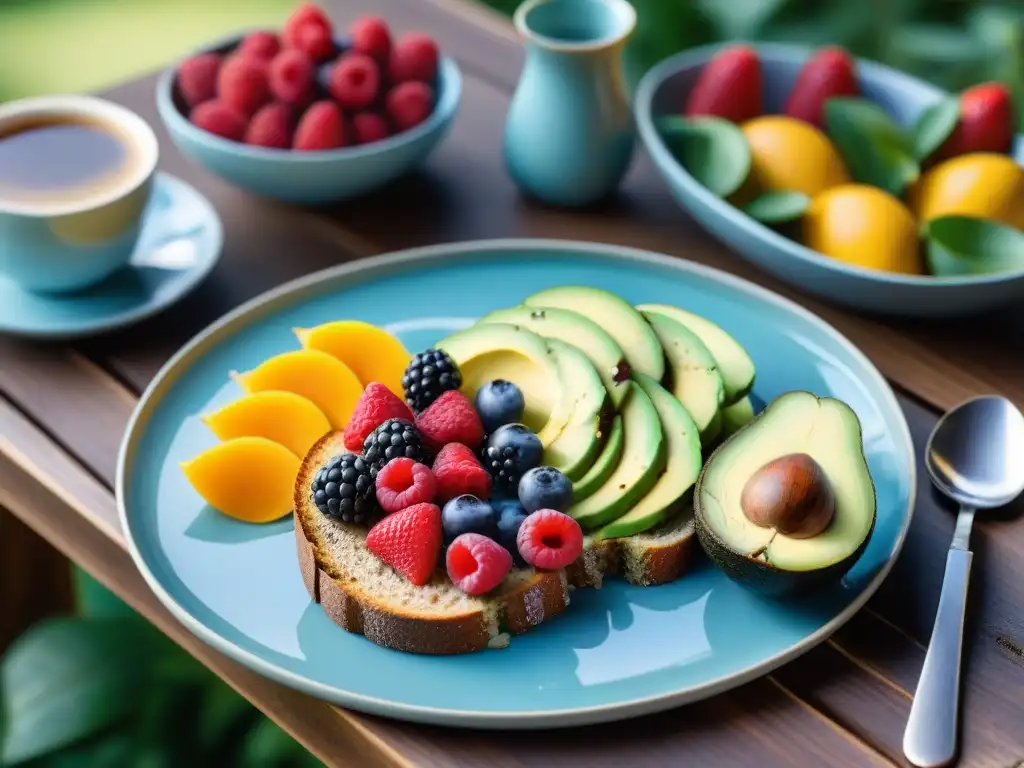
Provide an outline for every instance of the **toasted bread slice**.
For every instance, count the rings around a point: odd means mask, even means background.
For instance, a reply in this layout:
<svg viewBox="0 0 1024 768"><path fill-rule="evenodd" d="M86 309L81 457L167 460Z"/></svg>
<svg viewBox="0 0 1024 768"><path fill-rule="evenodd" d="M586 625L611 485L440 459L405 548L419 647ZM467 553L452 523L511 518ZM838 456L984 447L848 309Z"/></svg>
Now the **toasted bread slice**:
<svg viewBox="0 0 1024 768"><path fill-rule="evenodd" d="M508 634L520 634L563 612L569 603L569 587L601 587L605 575L621 575L633 584L648 586L677 580L688 565L694 540L694 530L691 510L650 531L626 538L597 541L587 538L580 558L564 571L548 572L516 567L496 590L482 597L468 596L455 587L440 567L429 584L416 587L369 552L365 544L366 529L327 518L313 505L310 489L315 472L333 456L346 451L340 432L331 432L315 444L303 462L294 488L295 530L300 570L306 589L332 620L350 632L362 634L379 645L407 652L436 655L466 653L507 644Z"/></svg>
<svg viewBox="0 0 1024 768"><path fill-rule="evenodd" d="M617 575L638 586L653 586L676 581L689 566L695 545L695 533L692 507L687 506L684 511L654 529L623 538L594 541L591 537L585 537L583 554L567 569L568 582L575 587L601 587L606 576Z"/></svg>
<svg viewBox="0 0 1024 768"><path fill-rule="evenodd" d="M402 651L425 654L451 654L471 652L508 641L503 632L522 633L551 617L560 614L568 604L568 590L565 572L541 572L530 568L514 569L495 591L479 598L464 594L439 569L427 586L415 586L370 553L365 544L366 529L327 518L314 506L309 489L316 471L334 455L346 452L340 432L331 432L314 445L301 466L294 491L295 525L299 564L305 586L312 597L338 625L351 632L362 634L377 644Z"/></svg>

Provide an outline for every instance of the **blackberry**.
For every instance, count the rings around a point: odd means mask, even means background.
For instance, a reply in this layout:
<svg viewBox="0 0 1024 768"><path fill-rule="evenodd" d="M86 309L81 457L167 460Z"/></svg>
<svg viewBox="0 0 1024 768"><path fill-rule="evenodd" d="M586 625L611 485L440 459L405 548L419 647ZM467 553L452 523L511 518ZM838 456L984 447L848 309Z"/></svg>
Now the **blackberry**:
<svg viewBox="0 0 1024 768"><path fill-rule="evenodd" d="M427 452L421 435L412 423L407 420L394 418L383 422L368 435L363 444L363 458L369 467L372 479L376 479L377 473L392 459L402 457L410 458L417 462L429 464L427 460Z"/></svg>
<svg viewBox="0 0 1024 768"><path fill-rule="evenodd" d="M402 379L402 384L407 402L417 413L428 408L444 391L457 390L462 384L462 377L458 367L449 355L441 350L430 348L414 356L407 367Z"/></svg>
<svg viewBox="0 0 1024 768"><path fill-rule="evenodd" d="M323 514L347 523L362 524L368 522L378 509L373 478L369 464L361 457L355 454L345 453L334 457L317 472L311 485L314 503Z"/></svg>
<svg viewBox="0 0 1024 768"><path fill-rule="evenodd" d="M503 425L489 436L481 453L482 466L490 473L495 489L500 491L513 492L518 488L519 481L524 474L539 464L543 450L541 441L534 433L522 424L517 423Z"/></svg>

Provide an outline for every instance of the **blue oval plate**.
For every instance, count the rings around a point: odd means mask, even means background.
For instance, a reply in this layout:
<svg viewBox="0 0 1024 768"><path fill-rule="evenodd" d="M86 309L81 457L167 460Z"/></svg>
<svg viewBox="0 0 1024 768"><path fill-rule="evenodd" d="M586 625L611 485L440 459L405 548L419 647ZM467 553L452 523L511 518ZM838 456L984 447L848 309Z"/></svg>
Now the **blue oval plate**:
<svg viewBox="0 0 1024 768"><path fill-rule="evenodd" d="M345 265L291 282L240 307L197 336L166 365L145 394L132 419L120 454L117 483L120 512L132 553L146 580L169 609L205 642L269 678L345 707L401 719L465 727L538 728L623 719L704 698L757 677L815 646L851 617L877 588L898 554L911 518L916 485L914 455L908 427L891 389L876 369L850 342L814 315L772 293L724 273L657 254L585 243L521 240L432 246ZM608 288L631 302L673 302L717 321L747 347L757 366L756 394L764 401L797 388L846 400L859 416L878 499L878 521L866 552L842 582L813 598L788 603L768 602L741 588L701 558L692 571L674 584L643 589L615 581L602 590L576 590L567 613L512 641L507 649L450 657L424 657L383 649L334 625L310 599L299 577L291 518L261 527L237 522L206 508L177 466L216 442L196 416L239 396L228 371L250 369L269 356L299 347L291 329L343 318L357 318L386 327L416 351L491 310L515 304L535 290L567 282Z"/></svg>
<svg viewBox="0 0 1024 768"><path fill-rule="evenodd" d="M97 285L73 293L48 295L27 292L10 280L0 275L0 333L51 340L77 338L115 330L137 323L162 311L183 298L204 280L217 263L222 253L223 235L221 221L210 202L193 187L177 177L161 172L155 176L152 198L146 212L142 232L129 264Z"/></svg>

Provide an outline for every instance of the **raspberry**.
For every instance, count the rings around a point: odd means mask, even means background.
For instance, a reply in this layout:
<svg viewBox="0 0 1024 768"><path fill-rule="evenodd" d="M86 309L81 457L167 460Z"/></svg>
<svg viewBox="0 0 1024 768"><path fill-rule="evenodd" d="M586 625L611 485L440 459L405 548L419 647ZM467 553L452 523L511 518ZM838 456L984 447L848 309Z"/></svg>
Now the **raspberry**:
<svg viewBox="0 0 1024 768"><path fill-rule="evenodd" d="M286 47L295 48L304 52L315 62L325 61L333 56L335 52L332 24L323 11L315 3L307 2L299 6L283 24L282 37Z"/></svg>
<svg viewBox="0 0 1024 768"><path fill-rule="evenodd" d="M363 53L351 52L341 57L332 69L330 77L330 92L343 108L354 110L364 109L373 103L380 93L381 82L379 67L373 59Z"/></svg>
<svg viewBox="0 0 1024 768"><path fill-rule="evenodd" d="M281 41L275 33L268 31L257 31L246 35L234 53L266 61L272 60L281 50Z"/></svg>
<svg viewBox="0 0 1024 768"><path fill-rule="evenodd" d="M384 116L374 112L359 112L352 117L352 125L356 144L368 144L383 140L390 135L390 127Z"/></svg>
<svg viewBox="0 0 1024 768"><path fill-rule="evenodd" d="M449 577L458 588L470 595L482 595L499 586L511 569L513 561L509 552L499 544L488 537L475 533L465 533L457 537L449 546L446 555L446 566Z"/></svg>
<svg viewBox="0 0 1024 768"><path fill-rule="evenodd" d="M391 49L391 40L389 28L385 21L377 16L364 16L353 22L349 29L353 49L370 56L381 62L387 62Z"/></svg>
<svg viewBox="0 0 1024 768"><path fill-rule="evenodd" d="M266 63L259 60L236 55L228 58L219 71L217 88L219 99L247 118L252 116L263 104L270 100L270 93Z"/></svg>
<svg viewBox="0 0 1024 768"><path fill-rule="evenodd" d="M349 143L349 139L340 108L331 101L324 100L316 102L305 112L298 125L293 142L293 148L297 150L327 150L342 147Z"/></svg>
<svg viewBox="0 0 1024 768"><path fill-rule="evenodd" d="M394 84L409 81L433 82L437 74L439 54L438 46L430 36L419 32L409 32L401 37L394 46L389 57L389 73Z"/></svg>
<svg viewBox="0 0 1024 768"><path fill-rule="evenodd" d="M370 529L365 540L368 550L407 578L413 585L422 586L429 581L436 566L442 543L441 512L435 504L420 503L406 508L385 517Z"/></svg>
<svg viewBox="0 0 1024 768"><path fill-rule="evenodd" d="M246 119L220 100L212 100L204 102L193 108L189 116L190 121L198 127L204 130L230 140L241 141L246 131Z"/></svg>
<svg viewBox="0 0 1024 768"><path fill-rule="evenodd" d="M437 486L436 478L430 468L409 458L401 457L392 460L381 469L376 479L376 496L381 507L388 512L395 512L415 504L433 502Z"/></svg>
<svg viewBox="0 0 1024 768"><path fill-rule="evenodd" d="M394 87L388 94L386 100L387 112L398 132L407 130L423 122L432 112L434 96L430 85L420 82L411 81L402 83Z"/></svg>
<svg viewBox="0 0 1024 768"><path fill-rule="evenodd" d="M568 515L549 509L540 509L528 516L522 524L517 535L517 544L520 554L524 560L538 569L555 570L565 567L575 561L582 551L583 543L583 534L578 522Z"/></svg>
<svg viewBox="0 0 1024 768"><path fill-rule="evenodd" d="M416 417L416 424L428 447L435 451L450 443L460 443L472 449L478 449L484 438L483 428L477 412L467 397L458 390L450 390L440 395L430 406Z"/></svg>
<svg viewBox="0 0 1024 768"><path fill-rule="evenodd" d="M384 385L378 382L370 382L360 397L345 429L343 437L346 448L356 452L360 452L367 436L378 426L388 419L394 418L413 421L413 414L408 405Z"/></svg>
<svg viewBox="0 0 1024 768"><path fill-rule="evenodd" d="M222 59L217 53L203 53L189 58L182 62L178 69L177 76L178 89L187 105L193 107L203 102L216 98L218 73L220 68Z"/></svg>
<svg viewBox="0 0 1024 768"><path fill-rule="evenodd" d="M434 460L432 469L436 480L436 499L441 505L460 495L469 494L481 499L489 499L492 489L492 481L490 475L481 465L473 451L466 446L458 443L449 443L440 450Z"/></svg>
<svg viewBox="0 0 1024 768"><path fill-rule="evenodd" d="M269 68L269 85L272 95L278 100L301 107L313 100L316 72L314 63L304 52L294 49L287 49L278 54L271 62Z"/></svg>
<svg viewBox="0 0 1024 768"><path fill-rule="evenodd" d="M286 149L290 147L294 122L294 110L290 105L279 102L272 102L260 108L250 121L244 136L244 142L251 145L272 148Z"/></svg>

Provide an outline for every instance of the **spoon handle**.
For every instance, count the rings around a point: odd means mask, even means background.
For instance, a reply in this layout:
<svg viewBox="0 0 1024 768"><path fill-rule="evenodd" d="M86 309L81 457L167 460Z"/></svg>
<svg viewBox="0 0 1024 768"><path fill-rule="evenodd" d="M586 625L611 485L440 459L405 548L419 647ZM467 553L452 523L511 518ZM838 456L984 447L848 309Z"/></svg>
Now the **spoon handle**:
<svg viewBox="0 0 1024 768"><path fill-rule="evenodd" d="M971 551L954 547L948 551L943 583L932 633L904 736L903 747L905 755L911 763L922 768L945 765L952 761L956 751L959 701L959 687L965 610L970 572L973 555Z"/></svg>

